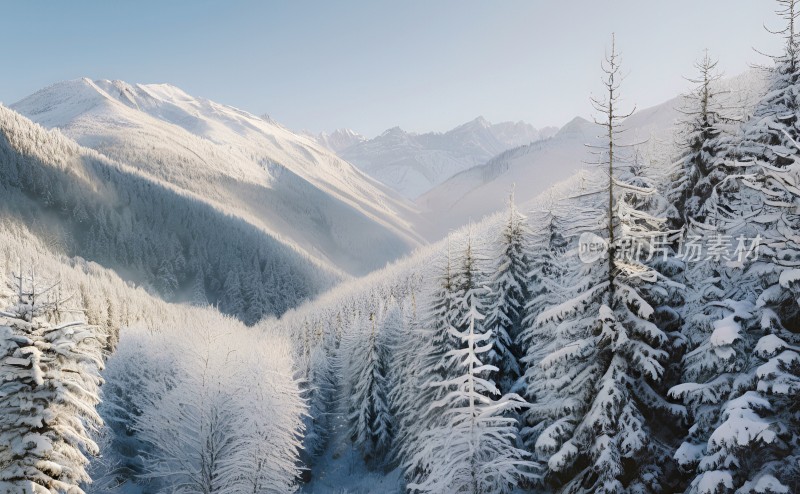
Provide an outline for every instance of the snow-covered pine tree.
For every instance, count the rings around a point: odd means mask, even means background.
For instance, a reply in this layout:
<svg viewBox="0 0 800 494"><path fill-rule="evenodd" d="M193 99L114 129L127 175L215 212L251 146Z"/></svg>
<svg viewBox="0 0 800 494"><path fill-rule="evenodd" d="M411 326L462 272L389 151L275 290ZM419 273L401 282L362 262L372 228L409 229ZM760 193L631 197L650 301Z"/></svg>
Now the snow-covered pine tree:
<svg viewBox="0 0 800 494"><path fill-rule="evenodd" d="M676 207L678 215L673 219L672 227L688 226L695 222L702 222L706 213L702 207L712 192L714 185L725 177L717 171L719 163L723 160L733 134L735 120L723 101L724 93L717 87L722 75L717 71L718 61L712 59L706 50L703 58L694 64L698 72L697 77L687 79L695 85L692 91L683 97L684 106L678 110L684 115L683 144L683 152L674 165L674 169L666 195L668 200Z"/></svg>
<svg viewBox="0 0 800 494"><path fill-rule="evenodd" d="M385 460L391 448L393 422L388 398L389 392L387 347L384 335L379 333L376 313L372 312L367 319L360 322L361 327L350 333L343 343L343 354L347 359L344 369L348 383L348 418L352 441L361 450L367 463L380 464Z"/></svg>
<svg viewBox="0 0 800 494"><path fill-rule="evenodd" d="M496 401L493 397L500 393L494 384L485 375L498 369L482 363L479 356L488 352L492 346L486 342L491 338L490 333L479 334L475 325L485 317L477 310L478 296L474 288L465 293L459 302L470 307L458 326L465 326L463 332L453 328L450 332L462 342L462 347L448 352L448 364L452 365L456 378L434 380L431 385L443 389L443 398L430 404L430 409L439 415L439 419L433 426L422 433L420 449L415 452L408 465L417 477L407 486L411 492L424 493L457 492L467 494L489 494L509 492L522 479L529 475L526 470L531 466L524 451L516 447L516 420L503 415L509 410L524 406L526 402L516 395L506 395Z"/></svg>
<svg viewBox="0 0 800 494"><path fill-rule="evenodd" d="M95 455L100 452L90 434L103 423L95 408L99 401L100 371L103 367L104 334L80 320L51 325L57 303L51 298L56 284L43 285L32 270L28 277L18 272L15 277L17 296L16 303L0 313L0 488L3 492L46 493L84 493L80 486L91 482L86 470L89 461L86 455Z"/></svg>
<svg viewBox="0 0 800 494"><path fill-rule="evenodd" d="M551 191L547 200L533 213L531 237L531 251L537 254L531 256L530 267L527 277L529 297L523 311L522 331L518 337L517 345L522 348L530 349L531 327L535 319L545 306L551 305L558 300L565 288L562 282L567 270L564 258L570 244L564 235L568 222L564 221L567 216L563 210L562 203L554 198Z"/></svg>
<svg viewBox="0 0 800 494"><path fill-rule="evenodd" d="M534 412L549 423L538 436L535 449L540 459L546 461L554 479L563 483L561 491L573 493L657 492L667 486L669 449L652 434L653 425L647 419L651 410L670 407L651 385L661 379L666 352L661 348L667 343L667 335L652 322L655 310L649 301L655 292L663 290L665 279L639 259L630 248L637 247L647 256L656 252L655 241L664 221L636 208L637 198L655 193L652 189L627 183L617 169L621 163L618 156L620 121L628 115L619 112L619 59L612 35L612 47L604 64L606 99L592 101L604 117L605 145L601 150L601 165L606 168L603 190L605 208L586 207L582 221L590 227L585 233L606 233L609 247L604 259L584 258L585 263L571 268L572 298L541 313L535 321L538 326L552 325L559 342L539 364L544 372L547 400L535 404Z"/></svg>
<svg viewBox="0 0 800 494"><path fill-rule="evenodd" d="M159 267L156 273L154 285L167 300L172 300L179 287L178 279L175 273L175 269L171 261L167 259L163 259L160 263Z"/></svg>
<svg viewBox="0 0 800 494"><path fill-rule="evenodd" d="M256 323L264 317L271 309L268 304L268 301L264 293L260 279L261 277L259 272L254 273L248 273L247 286L245 290L246 298L246 311L243 319L245 323L251 325Z"/></svg>
<svg viewBox="0 0 800 494"><path fill-rule="evenodd" d="M680 257L684 267L680 277L687 287L680 311L683 321L681 335L685 345L680 372L680 383L668 392L673 397L680 398L688 410L690 430L673 456L682 469L689 472L690 479L717 420L738 370L743 369L752 344L743 340L713 337L716 327L730 328L730 324L752 317L750 304L739 301L736 294L748 291L737 285L736 279L742 280L740 270L728 268L722 261L707 258L707 244L721 241L719 202L722 191L731 189L730 177L739 172L731 158L731 148L736 145L735 132L722 122L719 114L710 112L714 96L711 89L717 77L708 75L716 62L709 64L705 58L699 65L702 77L691 101L695 106L696 119L688 121L688 139L684 144L687 148L683 159L678 162L678 173L672 177L677 187L668 192L681 216L673 224L683 226ZM714 132L703 132L703 124L706 112L710 123L714 117L718 125L709 128ZM683 186L683 194L675 194ZM719 335L728 329L721 329Z"/></svg>
<svg viewBox="0 0 800 494"><path fill-rule="evenodd" d="M521 373L519 360L521 352L514 343L520 334L525 305L529 297L527 277L531 268L528 251L530 238L530 230L527 223L527 218L516 209L513 189L509 196L508 217L497 243L497 255L494 261L494 268L489 288L487 314L484 326L491 335L491 349L484 358L487 364L497 367L499 371L494 377L501 394L509 393Z"/></svg>
<svg viewBox="0 0 800 494"><path fill-rule="evenodd" d="M200 307L208 305L208 300L205 285L205 275L201 266L199 266L192 271L197 273L193 281L190 297L191 296L190 301L192 305Z"/></svg>
<svg viewBox="0 0 800 494"><path fill-rule="evenodd" d="M452 348L463 349L464 342L455 334L464 332L468 323L466 316L471 310L471 304L473 300L479 313L486 314L486 301L489 295L489 291L486 286L487 277L483 269L484 259L477 252L473 238L472 224L468 228L463 254L458 258L459 264L458 268L453 274L453 286L454 290L452 294L450 319L452 328L447 329ZM484 323L485 317L473 322L475 326L474 331L480 334L488 332ZM445 369L453 370L449 357L445 353L442 364ZM494 341L490 336L490 347L488 351L492 353ZM496 374L490 376L496 383Z"/></svg>
<svg viewBox="0 0 800 494"><path fill-rule="evenodd" d="M389 396L396 415L395 455L404 466L407 480L412 480L425 472L423 467L410 461L417 452L426 446L423 434L442 419L438 411L430 409L430 404L442 398L446 392L444 388L429 385L434 380L444 380L452 377L453 370L447 365L446 357L449 351L457 348L458 342L453 336L452 329L458 321L454 300L456 287L456 269L451 250L451 240L448 236L446 252L435 269L439 272L434 278L421 299L425 301L423 307L417 307L416 295L412 296L412 307L406 307L406 313L403 338L390 340L392 351L391 359L393 368L404 365L408 365L394 382Z"/></svg>
<svg viewBox="0 0 800 494"><path fill-rule="evenodd" d="M800 360L797 353L800 312L798 277L800 261L800 219L796 212L800 204L799 85L797 21L800 6L796 0L776 0L787 26L778 32L786 39L785 51L770 70L770 87L743 128L741 140L732 146L723 165L729 174L715 186L705 206L709 212L704 225L706 229L736 242L732 258L711 259L712 271L718 273L718 300L699 319L708 322L697 346L684 361L684 382L671 391L687 403L695 421L676 457L694 475L688 493L786 493L800 489L800 422L796 407L800 393ZM750 252L757 241L760 245L759 253Z"/></svg>
<svg viewBox="0 0 800 494"><path fill-rule="evenodd" d="M430 370L444 376L446 372L445 357L447 352L457 347L458 343L451 335L450 329L458 321L457 308L453 301L457 288L457 283L451 250L451 240L448 236L447 243L447 251L441 271L430 297L431 302L425 320L425 325L431 333L433 351L429 358L428 366Z"/></svg>
<svg viewBox="0 0 800 494"><path fill-rule="evenodd" d="M570 223L566 217L562 217L558 202L551 197L533 216L532 252L536 252L531 261L531 269L528 275L530 297L524 308L523 329L518 337L517 346L525 352L521 360L524 371L515 388L520 390L529 402L546 402L544 380L545 376L540 363L545 356L558 348L557 325L537 325L536 318L548 307L563 302L569 293L565 284L568 271L565 259L569 244L564 234L569 234L568 228ZM533 451L538 434L544 426L549 425L532 409L527 409L522 416L523 426L521 434L527 449ZM582 218L581 209L571 211L575 217Z"/></svg>
<svg viewBox="0 0 800 494"><path fill-rule="evenodd" d="M229 314L242 317L241 316L245 308L245 298L242 292L242 287L240 277L240 265L237 264L227 275L222 290L220 304L221 310Z"/></svg>
<svg viewBox="0 0 800 494"><path fill-rule="evenodd" d="M394 456L400 459L405 458L417 443L417 434L420 430L420 424L424 419L428 404L423 398L427 393L422 384L428 376L428 370L419 363L429 361L426 357L432 350L431 333L424 330L418 320L416 305L416 297L412 295L412 301L401 307L390 307L384 322L382 331L387 335L390 377L389 400L394 421Z"/></svg>

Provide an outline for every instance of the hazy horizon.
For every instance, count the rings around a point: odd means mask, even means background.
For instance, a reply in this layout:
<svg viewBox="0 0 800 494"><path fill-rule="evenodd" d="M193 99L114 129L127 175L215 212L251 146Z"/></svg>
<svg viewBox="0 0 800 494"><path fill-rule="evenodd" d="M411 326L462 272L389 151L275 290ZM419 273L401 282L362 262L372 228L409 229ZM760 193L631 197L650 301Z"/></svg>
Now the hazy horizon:
<svg viewBox="0 0 800 494"><path fill-rule="evenodd" d="M681 1L646 5L631 1L601 1L579 6L517 1L494 3L445 1L432 4L415 0L401 4L304 2L278 3L204 1L163 5L150 1L130 5L89 2L49 4L25 3L7 5L0 29L0 41L15 48L4 56L6 70L17 75L0 81L0 101L7 105L57 81L82 77L124 80L131 83L170 83L190 93L257 114L267 114L290 129L320 132L346 127L371 137L395 126L414 132L445 131L481 115L493 122L523 120L537 127L561 126L576 116L591 117L590 94L599 91L599 63L614 31L623 57L625 103L643 108L658 104L687 89L695 61L707 47L726 75L740 74L751 64L765 61L750 46L769 53L780 50L779 41L761 26L777 24L772 2Z"/></svg>

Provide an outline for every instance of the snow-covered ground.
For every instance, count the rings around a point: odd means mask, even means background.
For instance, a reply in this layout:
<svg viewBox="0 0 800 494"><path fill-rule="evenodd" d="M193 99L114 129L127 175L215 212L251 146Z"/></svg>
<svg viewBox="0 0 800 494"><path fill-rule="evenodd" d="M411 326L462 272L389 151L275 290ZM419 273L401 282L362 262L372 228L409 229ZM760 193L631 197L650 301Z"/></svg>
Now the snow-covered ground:
<svg viewBox="0 0 800 494"><path fill-rule="evenodd" d="M340 399L333 414L327 448L316 460L311 471L311 480L301 488L300 492L306 494L370 494L374 493L389 494L401 494L405 491L401 468L396 468L386 471L381 470L375 471L368 468L361 454L353 445L348 436L348 427Z"/></svg>

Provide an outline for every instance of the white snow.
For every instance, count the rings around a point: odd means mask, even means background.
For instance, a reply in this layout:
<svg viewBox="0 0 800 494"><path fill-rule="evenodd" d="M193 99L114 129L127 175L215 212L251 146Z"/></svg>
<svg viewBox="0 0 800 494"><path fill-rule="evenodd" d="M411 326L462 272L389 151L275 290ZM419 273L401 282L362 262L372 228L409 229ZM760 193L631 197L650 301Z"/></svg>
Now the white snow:
<svg viewBox="0 0 800 494"><path fill-rule="evenodd" d="M705 472L698 477L695 482L699 494L712 494L720 492L720 486L731 490L733 487L733 481L731 472L727 471L714 471Z"/></svg>
<svg viewBox="0 0 800 494"><path fill-rule="evenodd" d="M782 287L788 288L794 283L800 282L800 269L795 268L793 269L789 269L782 271L779 278L779 282Z"/></svg>
<svg viewBox="0 0 800 494"><path fill-rule="evenodd" d="M367 140L366 137L350 129L338 129L329 134L324 132L319 134L318 136L312 136L315 140L332 151L338 154L355 145L363 142Z"/></svg>
<svg viewBox="0 0 800 494"><path fill-rule="evenodd" d="M169 84L131 84L121 81L79 79L62 82L41 90L11 107L45 127L56 127L79 143L139 169L143 173L193 193L220 209L242 218L277 237L300 248L324 263L353 274L361 274L376 268L420 245L423 241L414 232L419 217L413 205L312 140L295 134L276 124L235 108L192 96Z"/></svg>
<svg viewBox="0 0 800 494"><path fill-rule="evenodd" d="M777 354L788 346L786 342L776 335L772 334L768 334L760 338L754 349L755 354L763 358L767 358Z"/></svg>
<svg viewBox="0 0 800 494"><path fill-rule="evenodd" d="M731 345L741 338L741 325L735 319L735 315L731 315L723 319L714 322L714 330L710 338L710 343L715 347L723 347Z"/></svg>

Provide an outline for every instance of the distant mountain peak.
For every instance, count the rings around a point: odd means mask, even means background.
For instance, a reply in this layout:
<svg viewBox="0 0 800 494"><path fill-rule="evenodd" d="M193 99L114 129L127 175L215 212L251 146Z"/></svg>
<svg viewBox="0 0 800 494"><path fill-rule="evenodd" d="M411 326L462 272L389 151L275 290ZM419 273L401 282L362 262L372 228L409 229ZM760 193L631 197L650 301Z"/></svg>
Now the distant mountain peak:
<svg viewBox="0 0 800 494"><path fill-rule="evenodd" d="M382 136L397 134L407 134L407 132L400 127L398 126L394 126L384 131L381 135Z"/></svg>
<svg viewBox="0 0 800 494"><path fill-rule="evenodd" d="M577 135L583 135L593 131L596 124L580 116L576 116L561 128L555 135L556 137L560 138L569 137Z"/></svg>
<svg viewBox="0 0 800 494"><path fill-rule="evenodd" d="M506 150L531 143L543 138L539 131L525 122L507 122L493 124L483 116L479 116L444 133L432 132L422 134L410 133L396 126L387 130L375 138L358 143L342 151L340 155L380 181L409 198L415 198L452 176L468 168L482 164L494 156ZM550 137L553 131L549 129L545 137Z"/></svg>
<svg viewBox="0 0 800 494"><path fill-rule="evenodd" d="M477 125L481 127L488 128L492 126L492 123L483 116L481 115L474 119L470 122L468 123Z"/></svg>
<svg viewBox="0 0 800 494"><path fill-rule="evenodd" d="M360 140L365 140L366 138L360 134L353 130L348 128L339 128L330 133L323 132L318 135L323 138L354 138Z"/></svg>
<svg viewBox="0 0 800 494"><path fill-rule="evenodd" d="M314 138L321 144L336 153L339 153L356 144L366 141L366 137L348 128L339 128L330 133L323 132Z"/></svg>

